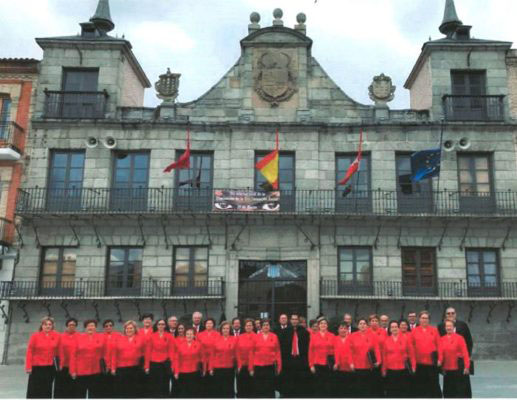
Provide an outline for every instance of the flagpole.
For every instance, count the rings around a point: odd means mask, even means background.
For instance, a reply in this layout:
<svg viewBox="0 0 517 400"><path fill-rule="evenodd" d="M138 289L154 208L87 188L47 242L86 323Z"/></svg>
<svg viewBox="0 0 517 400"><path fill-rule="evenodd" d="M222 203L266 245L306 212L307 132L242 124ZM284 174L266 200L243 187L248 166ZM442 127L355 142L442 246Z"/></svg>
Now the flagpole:
<svg viewBox="0 0 517 400"><path fill-rule="evenodd" d="M363 130L361 126L360 131L359 141L358 152L358 157L360 158L359 163L359 167L362 156L362 146ZM360 166L358 169L355 177L356 181L354 185L354 192L352 195L352 199L355 193L355 196L359 195L358 194L357 187L358 189L359 178Z"/></svg>

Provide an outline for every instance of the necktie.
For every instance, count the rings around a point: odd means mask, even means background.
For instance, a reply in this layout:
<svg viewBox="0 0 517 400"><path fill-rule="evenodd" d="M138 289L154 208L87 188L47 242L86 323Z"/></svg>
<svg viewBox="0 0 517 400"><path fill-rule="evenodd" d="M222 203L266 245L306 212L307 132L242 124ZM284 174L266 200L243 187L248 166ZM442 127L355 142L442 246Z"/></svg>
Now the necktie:
<svg viewBox="0 0 517 400"><path fill-rule="evenodd" d="M297 331L295 329L294 331L292 345L292 356L296 357L299 356L298 341Z"/></svg>

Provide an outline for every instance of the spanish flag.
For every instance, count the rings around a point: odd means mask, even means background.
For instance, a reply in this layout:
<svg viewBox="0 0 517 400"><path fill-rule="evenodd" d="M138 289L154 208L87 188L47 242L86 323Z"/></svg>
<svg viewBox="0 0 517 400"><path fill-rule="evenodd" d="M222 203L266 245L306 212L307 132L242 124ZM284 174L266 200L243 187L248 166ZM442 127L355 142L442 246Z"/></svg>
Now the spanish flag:
<svg viewBox="0 0 517 400"><path fill-rule="evenodd" d="M274 190L278 190L279 186L278 184L279 168L279 132L277 127L276 132L276 143L275 150L265 156L257 162L255 167L259 170L264 177Z"/></svg>

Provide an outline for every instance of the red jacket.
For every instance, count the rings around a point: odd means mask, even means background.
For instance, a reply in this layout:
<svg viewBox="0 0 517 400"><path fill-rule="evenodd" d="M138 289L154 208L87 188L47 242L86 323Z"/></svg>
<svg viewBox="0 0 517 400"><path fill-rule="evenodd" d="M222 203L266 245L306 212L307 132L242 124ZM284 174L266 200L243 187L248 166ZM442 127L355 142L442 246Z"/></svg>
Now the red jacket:
<svg viewBox="0 0 517 400"><path fill-rule="evenodd" d="M114 331L110 334L103 332L102 334L104 337L105 341L104 352L103 357L106 364L106 368L111 371L111 355L112 347L114 343L116 340L116 338L121 336L123 335L118 332Z"/></svg>
<svg viewBox="0 0 517 400"><path fill-rule="evenodd" d="M76 374L79 376L93 375L101 373L100 363L105 353L105 349L106 339L104 335L96 333L92 334L83 333L77 335L76 346L71 358L70 365L70 374Z"/></svg>
<svg viewBox="0 0 517 400"><path fill-rule="evenodd" d="M470 366L470 360L465 340L461 335L454 333L450 335L446 334L440 338L440 355L439 359L442 360L442 368L447 371L454 371L458 369L458 358L463 358L465 367L468 370Z"/></svg>
<svg viewBox="0 0 517 400"><path fill-rule="evenodd" d="M319 332L312 335L309 346L309 366L312 367L315 365L327 365L327 359L329 355L333 355L334 353L335 335L330 332L326 332L324 335L320 332Z"/></svg>
<svg viewBox="0 0 517 400"><path fill-rule="evenodd" d="M159 332L154 332L149 338L147 342L145 360L145 369L149 369L151 362L161 363L169 360L173 360L173 354L175 349L173 336L169 332L165 332L161 338Z"/></svg>
<svg viewBox="0 0 517 400"><path fill-rule="evenodd" d="M194 372L199 371L199 367L202 362L202 345L198 341L194 340L189 345L186 339L176 342L176 350L174 354L174 359L173 364L175 373L190 373Z"/></svg>
<svg viewBox="0 0 517 400"><path fill-rule="evenodd" d="M77 332L72 334L65 332L60 335L59 353L60 369L69 367L71 355L75 350L77 338L79 334Z"/></svg>
<svg viewBox="0 0 517 400"><path fill-rule="evenodd" d="M350 360L349 354L350 348L348 342L350 338L350 334L346 334L348 335L343 338L339 336L336 336L335 341L334 347L335 363L338 366L338 370L344 372L350 372L351 370L349 362Z"/></svg>
<svg viewBox="0 0 517 400"><path fill-rule="evenodd" d="M369 351L373 350L378 363L381 361L381 355L376 335L369 332L362 333L358 331L351 334L348 342L349 346L349 363L353 365L355 369L371 369L373 366L370 361L368 355Z"/></svg>
<svg viewBox="0 0 517 400"><path fill-rule="evenodd" d="M208 369L208 365L211 352L212 353L215 343L221 335L217 331L212 329L211 331L206 330L199 332L196 336L196 341L200 342L202 346L202 360L204 364L206 370Z"/></svg>
<svg viewBox="0 0 517 400"><path fill-rule="evenodd" d="M277 367L277 373L280 374L282 367L282 362L279 342L277 336L271 332L267 334L267 336L262 333L256 334L254 342L253 351L250 353L249 370L253 371L255 366L270 366L276 363Z"/></svg>
<svg viewBox="0 0 517 400"><path fill-rule="evenodd" d="M210 353L208 369L213 370L217 368L232 368L235 366L236 356L236 350L237 336L232 336L226 337L220 336L215 342L211 353Z"/></svg>
<svg viewBox="0 0 517 400"><path fill-rule="evenodd" d="M440 338L438 330L434 326L429 326L425 329L421 326L417 326L411 333L411 342L415 355L417 364L428 365L433 365L431 354L433 352L440 354Z"/></svg>
<svg viewBox="0 0 517 400"><path fill-rule="evenodd" d="M402 370L406 369L406 360L410 361L412 369L416 369L416 362L413 348L410 344L407 336L403 334L399 334L396 341L393 336L387 336L382 347L382 370L384 374L388 370Z"/></svg>
<svg viewBox="0 0 517 400"><path fill-rule="evenodd" d="M137 334L144 339L146 340L144 341L148 341L154 332L152 327L147 329L143 328L143 327L139 329L138 330Z"/></svg>
<svg viewBox="0 0 517 400"><path fill-rule="evenodd" d="M131 341L126 335L121 335L112 343L111 354L111 370L115 372L117 368L138 366L142 357L144 357L145 347L145 342L140 335L134 335Z"/></svg>
<svg viewBox="0 0 517 400"><path fill-rule="evenodd" d="M50 331L47 335L43 331L32 334L27 347L26 358L26 371L31 371L33 366L52 366L54 363L54 358L58 356L59 352L60 334L54 331Z"/></svg>
<svg viewBox="0 0 517 400"><path fill-rule="evenodd" d="M250 357L254 347L255 339L256 335L253 331L252 333L244 333L238 336L236 345L236 349L237 367L241 369L244 365L246 368L249 364Z"/></svg>

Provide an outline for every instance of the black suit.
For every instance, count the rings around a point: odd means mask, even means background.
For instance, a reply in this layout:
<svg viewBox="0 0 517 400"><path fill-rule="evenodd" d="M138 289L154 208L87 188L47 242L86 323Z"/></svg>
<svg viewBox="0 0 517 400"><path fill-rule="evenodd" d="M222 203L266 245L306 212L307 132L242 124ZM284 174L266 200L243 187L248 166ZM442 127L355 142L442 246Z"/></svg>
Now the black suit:
<svg viewBox="0 0 517 400"><path fill-rule="evenodd" d="M293 397L298 398L309 396L307 382L310 377L308 361L308 355L310 336L307 330L300 326L295 327L290 326L281 331L279 338L282 360L283 370L281 380L282 381L281 390L284 397ZM298 339L298 356L292 356L293 345L293 341L295 329Z"/></svg>
<svg viewBox="0 0 517 400"><path fill-rule="evenodd" d="M472 355L473 345L473 341L470 330L466 322L460 320L456 320L455 326L457 334L461 335L465 340L468 352L470 357ZM472 395L471 385L469 375L466 378L466 397L471 399ZM445 327L445 323L441 322L438 326L438 331L439 329L440 336L444 336L446 333Z"/></svg>
<svg viewBox="0 0 517 400"><path fill-rule="evenodd" d="M290 327L290 324L283 327L279 323L273 331L277 335L279 342L282 355L282 365L283 367L285 362L283 350L283 346L285 345L286 335ZM282 367L283 371L277 378L276 383L276 388L279 392L282 397L286 397L285 395L286 381L285 377L284 368Z"/></svg>
<svg viewBox="0 0 517 400"><path fill-rule="evenodd" d="M236 332L232 327L230 330L230 335L232 336L236 336ZM244 330L241 328L240 327L237 331L239 335L244 333Z"/></svg>
<svg viewBox="0 0 517 400"><path fill-rule="evenodd" d="M196 327L197 326L193 325L192 326L196 334L201 332L205 330L205 329L202 323ZM200 329L195 329L198 327Z"/></svg>

